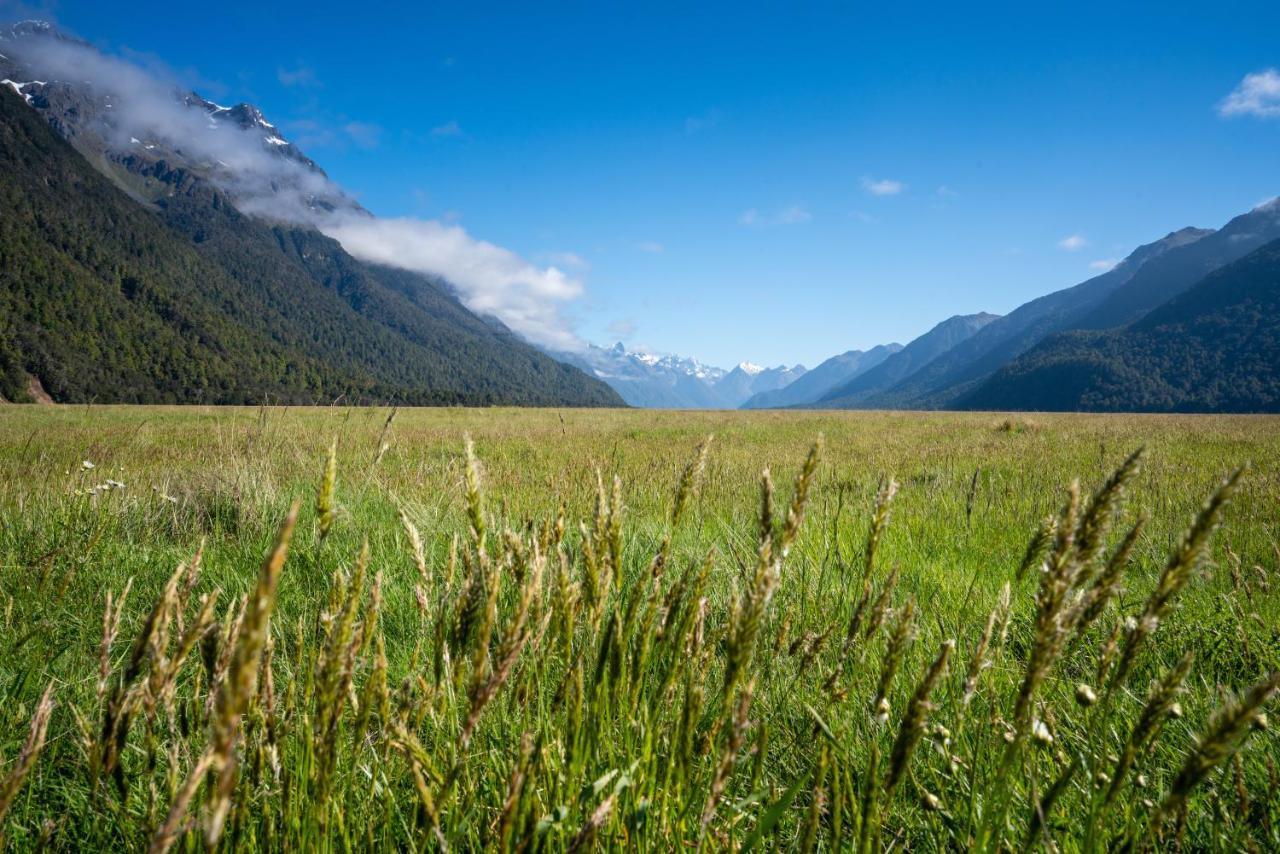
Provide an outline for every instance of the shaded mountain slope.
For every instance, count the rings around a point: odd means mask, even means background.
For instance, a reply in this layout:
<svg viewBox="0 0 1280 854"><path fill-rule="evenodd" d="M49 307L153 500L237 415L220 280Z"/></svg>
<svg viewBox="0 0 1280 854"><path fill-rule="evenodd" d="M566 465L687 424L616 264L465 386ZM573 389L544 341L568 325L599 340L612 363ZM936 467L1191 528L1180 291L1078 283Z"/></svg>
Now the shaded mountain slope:
<svg viewBox="0 0 1280 854"><path fill-rule="evenodd" d="M1105 329L1127 325L1186 290L1212 272L1270 242L1280 238L1280 199L1273 200L1233 219L1216 232L1179 250L1150 260L1130 279L1073 326L1079 329Z"/></svg>
<svg viewBox="0 0 1280 854"><path fill-rule="evenodd" d="M874 368L902 349L902 345L894 343L887 345L878 345L866 351L851 350L828 359L782 388L755 394L742 405L742 409L780 408L810 404L820 399L832 389Z"/></svg>
<svg viewBox="0 0 1280 854"><path fill-rule="evenodd" d="M807 372L803 364L788 368L785 364L770 368L764 367L744 361L723 375L712 387L721 408L738 408L755 395L783 388L800 378Z"/></svg>
<svg viewBox="0 0 1280 854"><path fill-rule="evenodd" d="M1075 286L1057 291L1027 302L984 328L894 386L865 398L862 402L870 407L946 408L983 379L1051 333L1068 329L1153 259L1192 244L1213 233L1206 229L1184 228L1135 250L1113 269Z"/></svg>
<svg viewBox="0 0 1280 854"><path fill-rule="evenodd" d="M1227 412L1280 412L1280 243L1279 239L1218 270L1127 328L1103 331L1073 331L1052 336L1010 364L961 401L963 408L1076 411Z"/></svg>
<svg viewBox="0 0 1280 854"><path fill-rule="evenodd" d="M892 387L938 357L970 338L992 322L998 320L998 316L986 312L970 315L958 315L938 324L879 365L829 392L820 399L819 406L826 408L855 408L863 399Z"/></svg>

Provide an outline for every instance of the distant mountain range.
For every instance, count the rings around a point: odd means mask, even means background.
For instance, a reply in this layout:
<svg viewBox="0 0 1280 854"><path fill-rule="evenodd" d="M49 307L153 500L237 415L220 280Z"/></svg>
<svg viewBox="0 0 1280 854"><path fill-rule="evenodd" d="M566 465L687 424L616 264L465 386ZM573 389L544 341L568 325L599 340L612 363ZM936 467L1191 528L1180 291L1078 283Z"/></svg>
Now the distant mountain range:
<svg viewBox="0 0 1280 854"><path fill-rule="evenodd" d="M753 395L741 406L745 409L777 408L806 404L821 399L832 390L878 366L902 349L902 345L895 343L886 345L878 345L866 351L851 350L828 359L789 384L773 390L762 391Z"/></svg>
<svg viewBox="0 0 1280 854"><path fill-rule="evenodd" d="M730 409L739 407L757 393L779 389L806 375L804 366L765 368L745 361L730 370L709 366L687 357L654 354L643 350L629 350L620 342L609 348L590 346L583 351L554 354L559 358L582 369L593 376L609 384L631 406L682 409Z"/></svg>
<svg viewBox="0 0 1280 854"><path fill-rule="evenodd" d="M938 357L970 338L999 317L986 312L972 315L956 316L942 322L872 369L832 388L812 401L828 408L849 408L879 392L889 389Z"/></svg>
<svg viewBox="0 0 1280 854"><path fill-rule="evenodd" d="M1160 411L1280 411L1273 366L1280 365L1274 294L1280 271L1276 249L1280 234L1280 200L1273 200L1232 219L1219 230L1187 227L1138 248L1111 270L1071 287L1037 298L1000 317L982 314L949 318L874 367L821 395L777 392L771 405L823 408L848 408Z"/></svg>
<svg viewBox="0 0 1280 854"><path fill-rule="evenodd" d="M608 385L542 353L495 321L468 311L442 279L361 263L311 226L276 215L285 209L368 217L252 105L220 106L189 92L149 92L152 115L139 116L140 91L154 80L93 77L95 50L40 22L0 27L0 295L0 398L73 402L327 403L336 400L417 404L622 405L622 400Z"/></svg>

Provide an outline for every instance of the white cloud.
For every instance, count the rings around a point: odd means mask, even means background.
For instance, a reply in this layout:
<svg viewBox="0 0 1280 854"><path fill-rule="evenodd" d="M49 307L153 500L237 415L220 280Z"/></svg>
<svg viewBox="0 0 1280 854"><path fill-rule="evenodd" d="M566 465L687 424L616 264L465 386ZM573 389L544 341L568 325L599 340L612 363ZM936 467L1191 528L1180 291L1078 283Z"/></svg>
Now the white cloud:
<svg viewBox="0 0 1280 854"><path fill-rule="evenodd" d="M621 318L611 321L606 327L610 337L620 340L624 340L632 338L637 330L637 324L633 319L627 318Z"/></svg>
<svg viewBox="0 0 1280 854"><path fill-rule="evenodd" d="M1088 241L1083 235L1077 234L1073 234L1064 238L1057 243L1058 247L1067 251L1077 251L1089 245Z"/></svg>
<svg viewBox="0 0 1280 854"><path fill-rule="evenodd" d="M551 264L565 268L571 268L583 270L589 269L591 265L586 259L575 253L568 251L559 251L546 253L542 257Z"/></svg>
<svg viewBox="0 0 1280 854"><path fill-rule="evenodd" d="M739 224L748 227L768 227L799 224L807 222L812 219L811 213L801 205L793 204L780 209L772 214L762 213L757 208L751 208L743 212L738 219Z"/></svg>
<svg viewBox="0 0 1280 854"><path fill-rule="evenodd" d="M52 39L24 40L22 60L40 73L40 80L89 80L111 94L111 118L97 130L118 151L132 151L131 138L164 143L200 166L243 212L313 227L338 240L349 253L363 260L443 277L451 283L463 303L477 313L492 315L533 342L564 350L582 346L560 309L584 294L583 281L563 271L569 264L535 265L509 250L471 236L460 226L447 221L408 219L378 219L357 208L339 186L303 162L282 155L278 147L263 141L278 132L268 125L241 129L235 122L213 118L203 107L184 104L181 85L171 76L117 57L105 55L86 45ZM301 133L293 141L301 143L306 136L376 146L382 130L373 124L346 120L338 128L307 121L289 125ZM317 197L340 205L335 213L313 204Z"/></svg>
<svg viewBox="0 0 1280 854"><path fill-rule="evenodd" d="M905 186L902 182L891 179L876 179L865 177L861 179L861 187L868 193L875 196L897 196L905 190Z"/></svg>
<svg viewBox="0 0 1280 854"><path fill-rule="evenodd" d="M662 243L655 241L643 241L636 245L638 249L642 252L653 254L659 254L663 253L665 248Z"/></svg>
<svg viewBox="0 0 1280 854"><path fill-rule="evenodd" d="M455 119L431 129L430 134L434 137L458 137L464 135L463 131L459 124Z"/></svg>
<svg viewBox="0 0 1280 854"><path fill-rule="evenodd" d="M321 231L339 241L349 253L362 260L445 277L457 290L460 298L473 311L494 316L535 343L561 350L581 349L582 344L560 313L560 307L584 295L584 284L555 266L538 267L509 250L471 236L459 226L432 220L344 216L319 223Z"/></svg>
<svg viewBox="0 0 1280 854"><path fill-rule="evenodd" d="M357 146L367 149L377 148L380 144L382 131L381 127L375 124L364 122L352 121L343 125L343 130L346 134Z"/></svg>
<svg viewBox="0 0 1280 854"><path fill-rule="evenodd" d="M806 222L812 218L810 212L798 205L792 205L779 212L777 219L779 224L794 224Z"/></svg>
<svg viewBox="0 0 1280 854"><path fill-rule="evenodd" d="M1218 113L1225 118L1241 115L1250 115L1262 118L1271 118L1280 117L1280 70L1269 68L1258 72L1247 74L1232 92L1218 104Z"/></svg>
<svg viewBox="0 0 1280 854"><path fill-rule="evenodd" d="M936 196L947 198L954 198L959 196L959 193L946 185L940 185L936 191Z"/></svg>
<svg viewBox="0 0 1280 854"><path fill-rule="evenodd" d="M313 69L304 65L300 65L292 70L281 67L277 69L277 79L284 87L313 88L321 86Z"/></svg>
<svg viewBox="0 0 1280 854"><path fill-rule="evenodd" d="M1092 270L1102 272L1106 272L1111 270L1119 263L1119 259L1098 259L1090 262L1088 266Z"/></svg>
<svg viewBox="0 0 1280 854"><path fill-rule="evenodd" d="M712 109L706 113L698 116L692 116L685 119L684 129L686 134L694 134L715 127L720 121L721 116L720 111L716 109Z"/></svg>

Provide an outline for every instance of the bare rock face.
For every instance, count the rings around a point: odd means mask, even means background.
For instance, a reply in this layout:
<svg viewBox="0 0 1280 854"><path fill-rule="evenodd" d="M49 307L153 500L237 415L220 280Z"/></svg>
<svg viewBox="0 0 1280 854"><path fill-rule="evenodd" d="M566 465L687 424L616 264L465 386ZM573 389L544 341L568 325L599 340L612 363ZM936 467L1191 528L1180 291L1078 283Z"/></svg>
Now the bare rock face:
<svg viewBox="0 0 1280 854"><path fill-rule="evenodd" d="M32 402L39 404L47 405L55 403L53 399L44 388L40 380L37 376L32 375L29 380L27 387L27 392Z"/></svg>

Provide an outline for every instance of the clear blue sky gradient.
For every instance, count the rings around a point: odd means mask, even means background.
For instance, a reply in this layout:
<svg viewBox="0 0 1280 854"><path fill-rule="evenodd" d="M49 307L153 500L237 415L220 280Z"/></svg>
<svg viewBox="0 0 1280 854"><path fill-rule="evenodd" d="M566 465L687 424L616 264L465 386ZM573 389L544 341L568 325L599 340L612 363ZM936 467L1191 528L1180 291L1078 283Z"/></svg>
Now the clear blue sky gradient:
<svg viewBox="0 0 1280 854"><path fill-rule="evenodd" d="M1280 4L1046 4L771 4L622 4L296 3L63 0L45 14L100 47L162 62L216 101L253 101L377 215L455 218L471 233L547 265L578 255L588 295L569 310L582 337L604 344L617 339L728 366L740 360L814 364L833 353L913 337L951 314L1009 310L1027 299L1088 278L1091 266L1184 225L1216 226L1280 191L1280 118L1220 117L1215 107L1248 73L1280 65ZM871 195L863 179L901 182L898 195ZM1071 252L1058 246L1069 235L1082 235L1088 245Z"/></svg>

